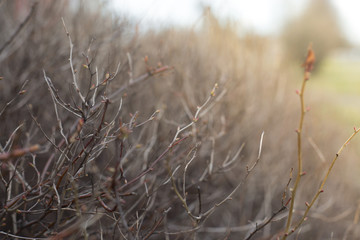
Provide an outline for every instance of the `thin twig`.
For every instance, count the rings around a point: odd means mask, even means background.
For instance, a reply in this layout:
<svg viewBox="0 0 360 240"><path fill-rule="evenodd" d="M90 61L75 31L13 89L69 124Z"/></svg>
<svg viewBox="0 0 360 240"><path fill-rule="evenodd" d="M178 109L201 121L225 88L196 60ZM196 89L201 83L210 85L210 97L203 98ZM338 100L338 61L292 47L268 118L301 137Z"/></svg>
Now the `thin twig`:
<svg viewBox="0 0 360 240"><path fill-rule="evenodd" d="M22 85L16 96L8 102L7 102L3 108L0 112L0 118L1 116L5 111L8 106L17 99L17 97L24 93L24 89L28 82L28 80L26 80Z"/></svg>
<svg viewBox="0 0 360 240"><path fill-rule="evenodd" d="M218 87L218 83L217 85L216 83L212 90L209 96L205 102L200 106L197 107L197 110L191 122L182 128L178 127L177 131L171 143L170 142L170 146L175 142L177 141L178 137L179 134L193 125L199 120L199 115L201 111L210 101L215 95L215 91Z"/></svg>
<svg viewBox="0 0 360 240"><path fill-rule="evenodd" d="M51 93L52 98L54 106L54 108L58 124L60 131L61 136L62 136L65 141L66 145L68 145L69 144L66 136L65 136L62 124L62 122L58 113L57 105L56 102L56 98L53 92L51 90L49 85L49 90ZM46 80L47 78L45 71L43 71L44 77ZM46 82L48 83L47 80Z"/></svg>
<svg viewBox="0 0 360 240"><path fill-rule="evenodd" d="M72 59L73 51L73 45L70 34L66 26L65 22L63 18L62 19L61 17L64 28L64 29L69 40L70 48L69 60L70 66L72 73L73 78L73 82L75 89L79 96L82 102L86 105L88 105L87 104L84 97L81 92L78 84L77 81L75 72Z"/></svg>
<svg viewBox="0 0 360 240"><path fill-rule="evenodd" d="M264 132L262 132L260 140L258 156L256 160L251 167L248 167L247 165L247 171L245 176L229 194L223 200L216 204L206 212L202 215L207 216L208 216L212 214L216 208L228 201L232 199L232 197L237 191L244 183L247 179L247 178L258 163L260 159L262 151L262 146L263 142Z"/></svg>
<svg viewBox="0 0 360 240"><path fill-rule="evenodd" d="M11 237L15 239L18 238L16 239L32 240L44 240L49 238L40 238L28 237L20 236L8 233L1 231L0 230L0 234L4 235L8 237Z"/></svg>
<svg viewBox="0 0 360 240"><path fill-rule="evenodd" d="M270 217L262 223L260 225L256 225L256 228L252 231L254 232L251 232L249 236L244 239L247 240L248 240L252 238L255 234L266 226L279 214L286 209L286 206L283 205L280 209L272 214L271 217Z"/></svg>

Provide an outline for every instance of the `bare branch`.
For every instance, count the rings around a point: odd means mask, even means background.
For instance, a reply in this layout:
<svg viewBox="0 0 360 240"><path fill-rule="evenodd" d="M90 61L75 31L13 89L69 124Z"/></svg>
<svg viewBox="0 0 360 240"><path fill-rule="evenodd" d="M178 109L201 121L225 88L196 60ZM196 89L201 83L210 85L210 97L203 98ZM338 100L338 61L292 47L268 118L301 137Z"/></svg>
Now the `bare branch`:
<svg viewBox="0 0 360 240"><path fill-rule="evenodd" d="M65 19L61 18L62 20L63 25L67 36L68 36L70 48L69 60L70 66L72 72L73 80L73 84L77 93L79 96L83 104L87 105L85 98L82 94L80 90L79 85L78 85L76 76L74 68L72 59L73 51L73 44L71 38L70 33L69 33L64 20Z"/></svg>
<svg viewBox="0 0 360 240"><path fill-rule="evenodd" d="M30 13L27 16L24 20L18 27L16 30L11 36L8 41L4 43L4 44L0 49L0 54L13 42L16 37L21 31L24 27L29 21L35 12L35 11L37 7L38 2L36 1L32 6Z"/></svg>

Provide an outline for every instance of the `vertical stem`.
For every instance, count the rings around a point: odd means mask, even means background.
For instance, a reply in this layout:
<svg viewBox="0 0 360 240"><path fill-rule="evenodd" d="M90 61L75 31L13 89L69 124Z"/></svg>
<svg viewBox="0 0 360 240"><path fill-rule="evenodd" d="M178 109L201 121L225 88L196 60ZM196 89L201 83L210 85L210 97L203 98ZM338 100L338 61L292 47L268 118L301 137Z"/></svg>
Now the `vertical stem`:
<svg viewBox="0 0 360 240"><path fill-rule="evenodd" d="M306 112L305 109L304 98L304 94L306 83L309 78L309 71L305 70L304 76L301 89L299 94L301 107L299 126L297 130L296 129L297 134L298 158L298 168L297 175L293 189L291 191L291 200L290 204L289 213L287 220L285 231L285 233L282 239L285 240L287 237L287 235L291 226L295 200L298 187L302 174L302 133L304 117Z"/></svg>

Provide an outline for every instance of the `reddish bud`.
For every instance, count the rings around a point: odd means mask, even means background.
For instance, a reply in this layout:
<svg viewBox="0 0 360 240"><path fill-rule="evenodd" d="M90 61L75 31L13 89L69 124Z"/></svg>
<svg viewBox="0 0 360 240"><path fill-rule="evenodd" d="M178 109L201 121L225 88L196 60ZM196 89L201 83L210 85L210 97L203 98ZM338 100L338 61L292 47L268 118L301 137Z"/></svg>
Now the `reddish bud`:
<svg viewBox="0 0 360 240"><path fill-rule="evenodd" d="M312 49L312 44L309 44L307 57L303 65L302 65L305 69L306 72L312 72L310 71L314 68L313 67L315 60L315 54L313 50ZM309 78L305 79L308 80L308 79Z"/></svg>
<svg viewBox="0 0 360 240"><path fill-rule="evenodd" d="M294 91L297 92L295 93L299 95L300 93L300 91L299 90Z"/></svg>
<svg viewBox="0 0 360 240"><path fill-rule="evenodd" d="M306 171L304 171L299 175L303 176L306 175Z"/></svg>
<svg viewBox="0 0 360 240"><path fill-rule="evenodd" d="M307 202L305 202L305 205L308 207L310 207L310 204Z"/></svg>

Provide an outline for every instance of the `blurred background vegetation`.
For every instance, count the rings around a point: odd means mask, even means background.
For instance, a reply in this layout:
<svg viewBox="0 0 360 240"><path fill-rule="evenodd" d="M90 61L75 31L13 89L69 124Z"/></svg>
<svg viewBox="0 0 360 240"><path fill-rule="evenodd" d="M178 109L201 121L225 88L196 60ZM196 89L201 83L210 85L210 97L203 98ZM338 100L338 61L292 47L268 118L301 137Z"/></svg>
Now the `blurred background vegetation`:
<svg viewBox="0 0 360 240"><path fill-rule="evenodd" d="M330 1L326 0L316 0L308 3L308 5L301 14L288 20L284 27L282 35L285 51L289 56L286 57L300 64L304 57L304 53L303 49L306 49L308 43L312 42L314 50L316 51L316 69L321 64L324 59L336 49L347 47L348 45L347 41L339 24L338 17Z"/></svg>
<svg viewBox="0 0 360 240"><path fill-rule="evenodd" d="M252 232L256 222L266 218L281 207L281 198L289 178L291 168L296 168L296 135L294 131L298 125L299 111L298 97L294 91L300 87L303 71L301 65L306 53L308 43L312 41L317 60L304 100L311 109L305 117L304 168L307 173L299 190L295 216L302 214L304 202L310 200L333 156L360 121L359 96L360 59L355 47L344 36L334 8L328 0L308 1L308 6L300 13L288 19L277 35L265 36L244 28L242 22L217 17L215 9L203 4L198 20L189 26L142 26L143 22L114 12L113 3L104 1L56 1L40 0L35 11L16 37L8 44L9 40L29 14L35 1L1 0L0 5L0 47L7 46L0 53L0 111L5 105L7 110L0 116L0 142L3 146L18 124L24 124L14 143L14 147L24 147L31 143L47 143L43 135L38 131L27 109L29 105L44 129L55 141L61 139L50 94L43 79L43 68L48 74L64 98L72 103L71 74L68 63L69 45L60 17L65 19L74 42L74 62L82 86L88 86L83 54L92 43L92 57L102 76L115 71L117 64L121 63L119 74L112 83L110 90L115 90L127 84L129 79L147 72L150 67L173 66L172 70L128 89L121 95L124 101L120 116L125 122L137 112L143 121L157 109L161 110L161 116L142 130L134 130L126 141L125 150L137 146L124 161L124 169L129 178L148 165L168 146L178 127L192 121L191 116L207 97L215 83L219 83L218 98L213 106L200 120L196 131L184 146L189 150L199 142L197 158L190 166L187 175L189 202L193 210L197 208L197 186L201 187L204 211L223 199L246 174L246 168L257 158L260 133L265 130L262 158L241 189L196 230L170 185L162 185L169 175L168 168L174 169L184 163L184 152L178 156L174 153L147 177L150 190L157 194L145 197L144 189L134 189L136 194L122 205L128 211L125 220L135 228L139 212L144 211L143 226L136 234L123 226L118 228L126 232L129 239L140 239L148 233L165 208L172 207L165 219L156 229L150 239L242 239ZM325 191L298 235L303 239L357 239L359 235L355 212L359 207L360 192L357 178L360 167L358 145L360 141L355 139L343 155L331 175ZM286 216L284 212L257 234L253 239L272 239L283 229ZM110 145L108 150L101 154L96 164L103 167L104 178L110 175L110 170L102 165L107 161L113 167L116 151ZM51 226L43 223L19 232L25 236L32 236L36 232L42 232L41 238L55 233ZM220 168L227 156L233 156L244 142L245 146L237 162L228 169ZM6 105L28 79L27 92L11 105ZM76 119L61 109L65 129L70 129ZM99 239L99 225L109 225L109 219L101 219L91 232L93 239ZM11 232L10 218L2 221L1 231ZM39 154L39 164L44 165L51 152ZM147 198L154 200L146 212L142 207ZM208 171L210 159L214 159L214 173ZM90 201L81 204L98 207L97 201ZM173 174L181 186L182 176ZM2 175L7 176L6 167L2 164ZM6 188L0 185L0 197ZM139 208L132 209L134 203L139 204ZM109 236L117 231L104 232ZM80 233L73 238L82 238Z"/></svg>

